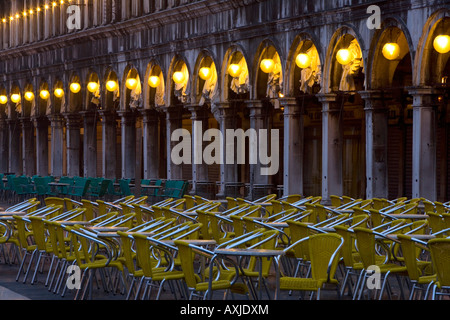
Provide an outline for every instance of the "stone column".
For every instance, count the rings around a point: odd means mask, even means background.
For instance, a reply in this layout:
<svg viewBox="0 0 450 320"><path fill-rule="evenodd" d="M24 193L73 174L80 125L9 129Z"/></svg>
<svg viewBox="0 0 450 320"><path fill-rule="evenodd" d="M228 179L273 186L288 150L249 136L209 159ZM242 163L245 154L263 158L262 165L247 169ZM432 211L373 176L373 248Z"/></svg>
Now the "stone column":
<svg viewBox="0 0 450 320"><path fill-rule="evenodd" d="M0 118L0 173L6 173L9 171L8 162L9 153L8 132L8 128L6 120L4 118Z"/></svg>
<svg viewBox="0 0 450 320"><path fill-rule="evenodd" d="M431 201L437 201L437 165L436 132L437 128L436 119L436 100L437 96L435 90L431 88L424 87L420 88L412 88L409 92L413 97L413 135L412 166L413 166L412 197L415 198L423 197Z"/></svg>
<svg viewBox="0 0 450 320"><path fill-rule="evenodd" d="M203 151L205 147L208 142L203 142L203 137L204 133L208 130L208 115L207 110L205 106L191 105L187 107L191 113L192 127L192 187L191 194L194 195L198 194L198 187L197 182L204 182L208 181L208 166L203 160Z"/></svg>
<svg viewBox="0 0 450 320"><path fill-rule="evenodd" d="M223 140L223 153L222 157L223 161L221 165L220 172L220 178L221 176L219 191L217 195L217 199L223 199L227 196L226 191L226 184L230 182L238 182L238 168L236 164L236 154L234 163L231 164L226 162L227 154L227 144L233 144L233 141L227 141L226 136L226 131L230 129L235 131L236 127L236 122L237 118L236 111L228 102L218 104L220 128L222 134Z"/></svg>
<svg viewBox="0 0 450 320"><path fill-rule="evenodd" d="M30 177L35 175L36 171L35 150L35 144L34 129L33 124L30 118L21 118L20 120L22 128L22 160L23 174Z"/></svg>
<svg viewBox="0 0 450 320"><path fill-rule="evenodd" d="M284 107L284 180L284 196L296 194L303 195L303 165L304 143L304 131L302 111L295 98L290 97L286 97L280 100L280 106Z"/></svg>
<svg viewBox="0 0 450 320"><path fill-rule="evenodd" d="M9 146L8 171L17 175L22 175L21 148L21 130L19 120L15 119L7 119L9 134Z"/></svg>
<svg viewBox="0 0 450 320"><path fill-rule="evenodd" d="M343 190L343 172L342 168L343 156L343 137L342 118L341 111L336 94L322 94L318 95L319 101L323 104L322 111L323 115L322 130L323 134L322 149L322 201L327 205L330 201L330 195L335 195L342 196Z"/></svg>
<svg viewBox="0 0 450 320"><path fill-rule="evenodd" d="M66 140L67 174L69 176L80 176L80 143L81 137L80 133L81 121L81 116L78 114L65 114L66 124Z"/></svg>
<svg viewBox="0 0 450 320"><path fill-rule="evenodd" d="M173 106L165 108L166 116L166 126L167 158L167 180L181 180L182 178L183 169L182 165L177 165L173 163L171 158L172 150L179 142L175 141L171 141L172 133L176 130L182 128L182 106Z"/></svg>
<svg viewBox="0 0 450 320"><path fill-rule="evenodd" d="M48 142L49 136L48 132L49 122L46 117L38 117L33 119L36 132L36 169L37 169L36 173L41 176L47 176L49 173L49 148Z"/></svg>
<svg viewBox="0 0 450 320"><path fill-rule="evenodd" d="M365 100L366 144L366 198L388 198L388 165L387 161L388 155L388 108L385 102L388 98L380 91L367 91L360 92L361 98Z"/></svg>
<svg viewBox="0 0 450 320"><path fill-rule="evenodd" d="M159 172L160 155L159 132L159 119L157 111L153 109L146 109L141 111L143 118L143 163L144 179L160 179Z"/></svg>
<svg viewBox="0 0 450 320"><path fill-rule="evenodd" d="M64 129L64 118L60 114L49 115L48 117L51 123L51 174L56 177L60 177L64 175Z"/></svg>
<svg viewBox="0 0 450 320"><path fill-rule="evenodd" d="M121 146L122 166L122 178L133 179L135 178L136 160L136 117L133 113L129 112L119 112L119 116L121 117L121 134L122 142Z"/></svg>
<svg viewBox="0 0 450 320"><path fill-rule="evenodd" d="M112 179L117 179L116 164L117 135L116 128L116 113L111 111L99 111L101 117L102 127L102 161L103 165L102 170L102 174L103 178Z"/></svg>
<svg viewBox="0 0 450 320"><path fill-rule="evenodd" d="M95 111L86 111L81 113L83 124L83 132L84 130L83 139L83 173L84 177L97 177L98 173L97 172L97 116Z"/></svg>

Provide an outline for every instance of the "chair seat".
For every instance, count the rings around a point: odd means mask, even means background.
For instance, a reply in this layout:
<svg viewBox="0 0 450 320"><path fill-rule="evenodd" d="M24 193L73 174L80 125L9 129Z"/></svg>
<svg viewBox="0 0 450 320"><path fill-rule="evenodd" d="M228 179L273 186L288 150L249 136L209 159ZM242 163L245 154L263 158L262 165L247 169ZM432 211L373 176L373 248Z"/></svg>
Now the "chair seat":
<svg viewBox="0 0 450 320"><path fill-rule="evenodd" d="M213 281L212 284L212 290L224 290L229 289L231 284L230 281L226 280L219 280L217 281ZM197 283L195 290L198 291L204 291L208 290L209 286L209 283L207 282L199 282L201 283Z"/></svg>
<svg viewBox="0 0 450 320"><path fill-rule="evenodd" d="M308 278L285 277L280 278L280 290L295 290L312 291L316 291L321 288L324 283L327 283L326 279L319 280ZM338 285L339 282L335 279L332 279L329 283L331 284Z"/></svg>

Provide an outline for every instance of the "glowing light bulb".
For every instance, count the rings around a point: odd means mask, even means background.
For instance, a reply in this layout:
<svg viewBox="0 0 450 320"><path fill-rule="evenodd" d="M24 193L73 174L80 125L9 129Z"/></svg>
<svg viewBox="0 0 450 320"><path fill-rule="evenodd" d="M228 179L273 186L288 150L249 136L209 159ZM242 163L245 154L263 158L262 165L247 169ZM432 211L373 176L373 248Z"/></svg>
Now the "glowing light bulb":
<svg viewBox="0 0 450 320"><path fill-rule="evenodd" d="M8 100L7 96L5 95L0 95L0 104L6 104Z"/></svg>
<svg viewBox="0 0 450 320"><path fill-rule="evenodd" d="M242 72L242 71L241 67L237 64L231 64L228 69L228 73L233 77L235 78L239 77Z"/></svg>
<svg viewBox="0 0 450 320"><path fill-rule="evenodd" d="M159 86L161 82L159 77L157 76L151 76L150 78L149 76L149 80L148 83L150 87L155 88L159 87Z"/></svg>
<svg viewBox="0 0 450 320"><path fill-rule="evenodd" d="M64 95L64 90L60 88L56 88L58 89L55 89L54 93L57 98L62 98Z"/></svg>
<svg viewBox="0 0 450 320"><path fill-rule="evenodd" d="M99 86L97 82L89 82L87 86L89 92L94 93L97 91Z"/></svg>
<svg viewBox="0 0 450 320"><path fill-rule="evenodd" d="M16 103L20 102L21 98L20 94L12 94L11 97L11 101L14 103Z"/></svg>
<svg viewBox="0 0 450 320"><path fill-rule="evenodd" d="M274 70L275 64L273 59L263 59L261 62L260 67L262 71L266 73L270 73Z"/></svg>
<svg viewBox="0 0 450 320"><path fill-rule="evenodd" d="M397 59L400 55L400 48L398 44L394 43L386 43L383 48L382 51L384 57L389 60L393 60Z"/></svg>
<svg viewBox="0 0 450 320"><path fill-rule="evenodd" d="M40 94L41 99L46 100L49 98L50 94L48 90L42 90L41 89Z"/></svg>
<svg viewBox="0 0 450 320"><path fill-rule="evenodd" d="M117 91L116 90L118 86L117 82L113 80L111 80L106 83L106 89L111 92Z"/></svg>
<svg viewBox="0 0 450 320"><path fill-rule="evenodd" d="M183 84L185 80L185 76L184 76L183 72L175 72L173 75L173 79L175 83L179 84Z"/></svg>
<svg viewBox="0 0 450 320"><path fill-rule="evenodd" d="M354 58L349 49L342 49L338 51L336 57L338 62L343 65L346 65L352 62Z"/></svg>
<svg viewBox="0 0 450 320"><path fill-rule="evenodd" d="M296 59L296 63L299 68L304 69L310 67L311 63L311 59L309 55L305 54L299 54Z"/></svg>
<svg viewBox="0 0 450 320"><path fill-rule="evenodd" d="M79 93L81 90L81 85L79 83L75 82L71 84L70 87L71 92L77 94L75 93Z"/></svg>
<svg viewBox="0 0 450 320"><path fill-rule="evenodd" d="M134 90L137 86L138 82L137 79L133 78L128 78L126 82L126 87L131 90Z"/></svg>
<svg viewBox="0 0 450 320"><path fill-rule="evenodd" d="M205 81L210 79L212 75L211 69L207 67L204 67L199 70L199 77Z"/></svg>
<svg viewBox="0 0 450 320"><path fill-rule="evenodd" d="M436 37L433 44L436 51L442 54L445 54L449 52L450 50L450 36L446 35L440 35Z"/></svg>
<svg viewBox="0 0 450 320"><path fill-rule="evenodd" d="M26 100L31 102L34 98L35 96L33 92L29 91L24 94L26 95L24 95Z"/></svg>

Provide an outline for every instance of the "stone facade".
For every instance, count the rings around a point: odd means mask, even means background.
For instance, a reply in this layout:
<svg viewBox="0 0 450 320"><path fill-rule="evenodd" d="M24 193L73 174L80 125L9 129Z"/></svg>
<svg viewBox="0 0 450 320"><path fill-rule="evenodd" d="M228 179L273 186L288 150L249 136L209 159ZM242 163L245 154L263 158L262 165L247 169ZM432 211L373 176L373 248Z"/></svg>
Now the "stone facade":
<svg viewBox="0 0 450 320"><path fill-rule="evenodd" d="M194 193L203 186L210 186L221 197L248 190L243 196L257 196L259 191L283 189L286 194L321 195L325 201L333 194L361 197L421 197L442 201L450 197L449 178L448 88L445 82L450 72L447 54L439 54L433 48L433 39L440 34L450 34L449 0L409 0L387 1L345 0L334 1L298 0L81 0L62 3L37 0L5 0L0 12L0 95L8 96L8 101L0 106L0 171L30 175L37 174L101 176L111 178L184 179L193 181ZM192 133L193 121L202 121L204 129L280 129L280 172L273 176L262 176L258 173L263 164L174 165L170 156L175 144L170 138L175 129L185 129ZM400 56L388 61L382 54L383 44L393 41L399 45ZM341 48L352 48L353 62L344 66L337 62L336 55ZM301 68L296 64L297 54L306 52L313 57L315 67ZM279 69L268 74L260 70L260 62L267 58L274 59ZM214 81L200 79L200 69L205 66L214 69ZM230 64L240 64L246 72L234 78L228 70ZM183 83L177 84L171 79L176 71L186 75ZM147 82L152 75L160 78L160 85L154 89ZM128 89L126 83L129 78L139 80L138 88ZM99 83L99 89L92 93L86 89L89 82ZM106 89L109 80L119 83L114 93ZM82 86L78 93L71 92L70 84L75 82ZM21 94L21 101L15 104L10 98L13 93ZM60 99L53 94L57 87L66 93ZM42 89L48 90L51 96L44 100L40 95ZM25 99L25 92L34 92L31 102Z"/></svg>

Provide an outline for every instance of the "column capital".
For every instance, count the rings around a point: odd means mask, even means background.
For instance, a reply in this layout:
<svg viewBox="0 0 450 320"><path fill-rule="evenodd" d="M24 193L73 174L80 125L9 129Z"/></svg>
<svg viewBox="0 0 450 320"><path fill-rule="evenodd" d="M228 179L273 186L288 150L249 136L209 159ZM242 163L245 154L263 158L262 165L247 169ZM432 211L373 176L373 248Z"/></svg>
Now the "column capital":
<svg viewBox="0 0 450 320"><path fill-rule="evenodd" d="M338 100L338 95L335 93L318 93L320 94L316 94L316 96L319 102L322 103L328 103L337 102Z"/></svg>
<svg viewBox="0 0 450 320"><path fill-rule="evenodd" d="M204 120L208 119L207 108L206 106L202 106L194 104L190 104L192 105L186 105L186 107L191 113L191 120Z"/></svg>
<svg viewBox="0 0 450 320"><path fill-rule="evenodd" d="M433 107L438 105L438 97L442 92L438 89L433 87L425 86L419 87L413 87L407 88L409 94L413 96L413 107L416 108L420 107L421 108L427 108Z"/></svg>
<svg viewBox="0 0 450 320"><path fill-rule="evenodd" d="M63 122L64 120L63 115L61 114L49 114L51 115L47 115L47 117L52 123L57 122Z"/></svg>
<svg viewBox="0 0 450 320"><path fill-rule="evenodd" d="M358 92L363 100L366 102L364 110L367 111L371 111L386 112L390 109L387 106L386 101L388 101L392 99L392 95L388 92L387 92L380 90L369 90L365 91L360 91Z"/></svg>
<svg viewBox="0 0 450 320"><path fill-rule="evenodd" d="M35 128L39 128L48 127L49 125L49 119L47 117L43 116L38 116L40 117L34 117L31 119L35 127Z"/></svg>
<svg viewBox="0 0 450 320"><path fill-rule="evenodd" d="M66 120L66 123L67 129L79 129L81 126L82 115L71 113L66 113L64 114L63 114Z"/></svg>
<svg viewBox="0 0 450 320"><path fill-rule="evenodd" d="M284 116L291 116L300 115L302 111L301 112L301 107L298 103L296 98L294 97L284 97L278 99L281 107L284 108Z"/></svg>
<svg viewBox="0 0 450 320"><path fill-rule="evenodd" d="M19 120L22 126L22 128L31 128L33 125L32 119L28 117L20 117Z"/></svg>

